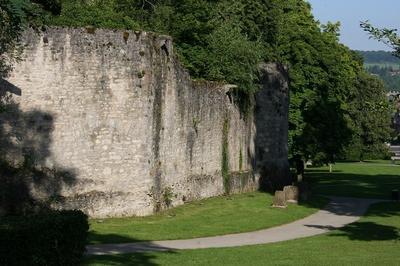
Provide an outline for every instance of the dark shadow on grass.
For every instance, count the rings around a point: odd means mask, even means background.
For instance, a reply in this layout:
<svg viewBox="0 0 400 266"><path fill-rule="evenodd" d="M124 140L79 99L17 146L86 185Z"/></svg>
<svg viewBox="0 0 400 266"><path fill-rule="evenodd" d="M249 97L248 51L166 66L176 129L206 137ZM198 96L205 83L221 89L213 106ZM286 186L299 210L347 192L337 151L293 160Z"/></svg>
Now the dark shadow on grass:
<svg viewBox="0 0 400 266"><path fill-rule="evenodd" d="M329 173L329 170L327 169L311 168L307 168L306 172L309 173ZM341 170L333 170L332 173L340 173L344 171Z"/></svg>
<svg viewBox="0 0 400 266"><path fill-rule="evenodd" d="M314 195L309 198L310 199L304 200L300 200L298 203L298 204L307 208L322 209L327 206L328 202L329 204L329 199L325 197L317 195Z"/></svg>
<svg viewBox="0 0 400 266"><path fill-rule="evenodd" d="M121 242L126 244L110 244L88 245L87 248L87 254L83 262L83 265L101 264L106 265L159 265L154 261L156 257L152 252L167 252L171 254L176 253L172 250L155 244L150 241L139 240L130 237L126 237L114 234L99 235L92 231L91 236L92 240L97 239L101 241L101 239L117 239ZM122 253L124 254L117 254Z"/></svg>
<svg viewBox="0 0 400 266"><path fill-rule="evenodd" d="M91 265L95 264L106 265L121 265L144 266L152 266L161 265L153 261L157 258L154 254L144 253L136 253L132 254L121 254L101 256L96 256L88 257L83 261L82 265Z"/></svg>
<svg viewBox="0 0 400 266"><path fill-rule="evenodd" d="M385 224L380 224L376 222L370 221L360 221L348 225L342 228L337 228L330 226L308 225L306 226L310 227L328 230L333 232L327 236L334 237L346 237L351 240L366 241L378 241L393 240L400 241L400 228L393 226ZM377 217L384 217L389 219L384 220L390 222L390 218L394 219L395 218L400 217L400 204L393 202L380 202L372 205L363 219L374 219Z"/></svg>
<svg viewBox="0 0 400 266"><path fill-rule="evenodd" d="M369 209L367 215L365 216L374 217L400 217L400 203L398 202L385 202L387 203L382 203L376 204L371 208Z"/></svg>
<svg viewBox="0 0 400 266"><path fill-rule="evenodd" d="M312 171L308 170L306 174L307 175L307 179L310 183L313 193L316 194L329 195L347 197L372 198L383 199L390 199L392 189L400 189L400 168L399 170L399 175L395 174L383 174L371 175L353 174L337 172L333 173L324 173L320 171Z"/></svg>
<svg viewBox="0 0 400 266"><path fill-rule="evenodd" d="M132 238L121 235L115 234L99 234L94 231L90 230L89 233L88 240L88 244L94 244L113 243L123 243L142 242L146 242L147 240L132 239Z"/></svg>
<svg viewBox="0 0 400 266"><path fill-rule="evenodd" d="M395 227L391 226L378 224L373 222L356 222L345 227L341 229L336 233L332 233L331 236L347 236L350 240L369 241L375 241L396 240L400 240L399 229Z"/></svg>
<svg viewBox="0 0 400 266"><path fill-rule="evenodd" d="M329 199L322 196L315 195L306 202L300 202L299 204L307 207L323 209L327 211L336 215L345 216L350 216L354 217L361 216L374 218L375 217L400 217L400 204L397 202L384 201L379 203L374 203L368 208L367 213L365 213L367 205L366 205L365 200L350 199L342 198L338 197L329 202ZM319 228L333 230L337 228L325 227L327 228L316 226ZM312 227L315 225L310 225L308 226Z"/></svg>
<svg viewBox="0 0 400 266"><path fill-rule="evenodd" d="M116 255L98 256L93 256L85 258L82 264L83 265L92 265L94 264L107 265L159 265L151 261L156 257L154 255L150 255L145 253L138 253L136 254L120 254Z"/></svg>
<svg viewBox="0 0 400 266"><path fill-rule="evenodd" d="M347 237L351 240L366 241L375 241L396 240L400 240L399 229L395 227L391 226L383 225L372 222L356 222L340 229L338 229L332 226L308 225L305 226L309 227L323 229L325 229L330 231L337 230L328 235L332 237L343 236Z"/></svg>

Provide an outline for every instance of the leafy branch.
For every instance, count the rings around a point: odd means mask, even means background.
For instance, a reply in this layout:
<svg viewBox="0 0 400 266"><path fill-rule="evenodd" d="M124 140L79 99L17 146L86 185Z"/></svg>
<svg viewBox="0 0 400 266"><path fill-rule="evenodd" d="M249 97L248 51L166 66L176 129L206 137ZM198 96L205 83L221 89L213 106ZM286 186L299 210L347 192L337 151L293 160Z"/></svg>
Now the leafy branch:
<svg viewBox="0 0 400 266"><path fill-rule="evenodd" d="M363 30L370 34L370 38L377 40L381 42L394 49L393 53L396 57L400 57L400 37L397 33L397 29L393 29L383 28L381 29L373 26L368 22L370 21L365 21L360 23L361 28L365 29Z"/></svg>

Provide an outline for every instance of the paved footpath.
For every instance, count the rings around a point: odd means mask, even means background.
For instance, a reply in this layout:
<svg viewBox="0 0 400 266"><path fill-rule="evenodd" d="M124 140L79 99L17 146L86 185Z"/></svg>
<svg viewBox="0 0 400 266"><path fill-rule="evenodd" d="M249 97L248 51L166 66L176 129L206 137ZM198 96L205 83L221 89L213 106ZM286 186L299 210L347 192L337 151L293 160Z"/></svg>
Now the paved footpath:
<svg viewBox="0 0 400 266"><path fill-rule="evenodd" d="M300 220L284 225L267 229L252 232L210 237L199 238L183 240L173 240L118 244L107 244L91 245L87 246L87 255L102 255L151 251L162 251L186 249L198 249L209 248L232 247L272 243L318 235L339 228L356 221L365 213L371 204L383 201L375 199L366 199L335 197L331 197L330 203L323 209L312 215Z"/></svg>

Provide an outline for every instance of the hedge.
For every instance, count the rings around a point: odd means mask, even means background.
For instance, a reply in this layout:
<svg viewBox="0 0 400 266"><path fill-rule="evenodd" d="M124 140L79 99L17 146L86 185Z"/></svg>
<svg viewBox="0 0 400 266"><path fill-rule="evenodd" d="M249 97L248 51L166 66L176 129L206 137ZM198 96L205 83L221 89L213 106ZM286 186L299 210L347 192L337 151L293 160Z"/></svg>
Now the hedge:
<svg viewBox="0 0 400 266"><path fill-rule="evenodd" d="M39 265L43 266L50 265L79 265L85 251L85 246L89 227L86 215L80 211L51 211L44 214L39 214L28 216L2 218L0 224L0 265Z"/></svg>

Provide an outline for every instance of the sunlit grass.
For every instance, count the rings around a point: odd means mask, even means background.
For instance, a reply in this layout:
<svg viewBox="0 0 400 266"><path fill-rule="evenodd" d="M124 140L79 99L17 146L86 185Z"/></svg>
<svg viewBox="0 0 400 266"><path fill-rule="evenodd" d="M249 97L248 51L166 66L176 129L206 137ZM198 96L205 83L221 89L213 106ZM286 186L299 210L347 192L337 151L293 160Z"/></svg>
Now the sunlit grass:
<svg viewBox="0 0 400 266"><path fill-rule="evenodd" d="M166 252L159 252L88 257L85 262L86 265L219 265L386 265L400 265L400 202L386 202L373 205L368 214L357 222L324 235L272 244L231 248L209 249ZM364 197L387 198L389 191L393 188L400 188L400 168L380 162L381 166L362 163L339 163L334 166L335 173L329 173L326 168L311 169L308 173L316 187L314 190L320 193L326 194L357 197L358 196ZM271 216L262 219L275 219ZM264 198L260 193L259 197Z"/></svg>
<svg viewBox="0 0 400 266"><path fill-rule="evenodd" d="M153 216L143 217L120 218L104 219L100 220L96 219L90 221L90 234L89 239L90 243L118 243L151 240L174 239L182 239L242 232L250 231L267 228L291 222L298 219L305 217L315 212L327 203L327 200L322 198L314 199L313 205L291 205L286 209L282 209L272 208L272 197L270 194L259 192L238 195L218 197L190 203L184 205Z"/></svg>

